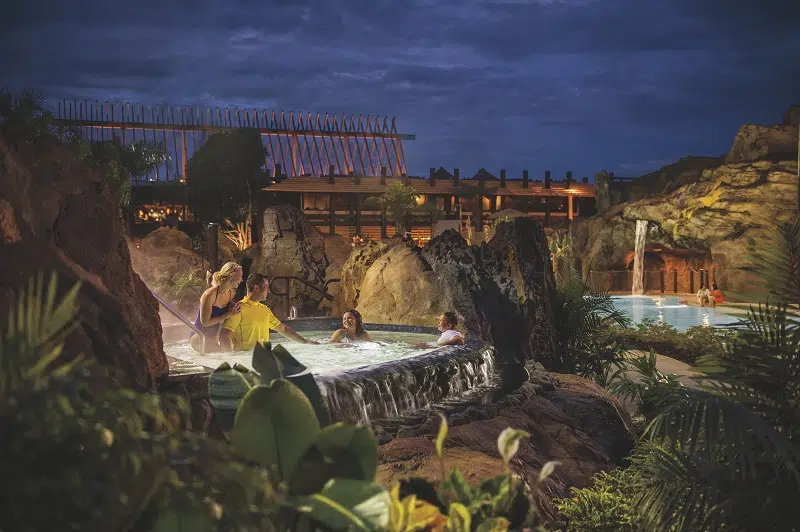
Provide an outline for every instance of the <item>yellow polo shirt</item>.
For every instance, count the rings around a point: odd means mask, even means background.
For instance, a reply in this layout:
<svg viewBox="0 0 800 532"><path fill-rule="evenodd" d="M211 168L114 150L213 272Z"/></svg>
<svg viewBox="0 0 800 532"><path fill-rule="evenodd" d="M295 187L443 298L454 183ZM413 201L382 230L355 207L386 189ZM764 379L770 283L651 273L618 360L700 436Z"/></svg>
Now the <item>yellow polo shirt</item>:
<svg viewBox="0 0 800 532"><path fill-rule="evenodd" d="M269 341L270 329L275 329L282 324L267 306L246 297L240 302L241 308L239 313L229 317L223 322L222 328L233 332L232 339L233 349L237 351L251 351L258 342L265 343Z"/></svg>

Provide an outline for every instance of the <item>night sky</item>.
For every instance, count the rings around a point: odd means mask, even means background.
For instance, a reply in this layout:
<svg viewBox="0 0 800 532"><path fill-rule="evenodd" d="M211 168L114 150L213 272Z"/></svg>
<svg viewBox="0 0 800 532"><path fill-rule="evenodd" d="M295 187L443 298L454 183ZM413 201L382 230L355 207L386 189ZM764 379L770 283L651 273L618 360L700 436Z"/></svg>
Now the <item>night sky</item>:
<svg viewBox="0 0 800 532"><path fill-rule="evenodd" d="M624 176L639 175L685 156L725 154L742 123L779 123L790 103L800 103L800 0L779 0L290 0L253 2L218 0L202 2L141 0L136 2L19 0L4 8L0 28L0 86L13 90L32 85L54 99L71 98L312 111L395 115L400 131L418 135L404 146L409 173L427 175L429 166L459 167L467 177L483 166L496 174L504 166L512 176L526 168L539 178L547 168L559 179L567 169L589 177L603 167Z"/></svg>

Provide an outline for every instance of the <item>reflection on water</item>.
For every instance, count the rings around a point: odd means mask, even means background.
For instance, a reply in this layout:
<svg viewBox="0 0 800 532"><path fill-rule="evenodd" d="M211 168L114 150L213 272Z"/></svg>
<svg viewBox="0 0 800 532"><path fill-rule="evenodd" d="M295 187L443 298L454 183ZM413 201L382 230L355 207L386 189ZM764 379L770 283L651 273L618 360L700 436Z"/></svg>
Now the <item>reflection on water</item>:
<svg viewBox="0 0 800 532"><path fill-rule="evenodd" d="M613 296L612 300L616 308L625 312L634 323L640 323L647 320L662 324L666 323L682 331L694 326L718 326L735 323L739 320L719 308L705 307L697 307L680 304L678 296L660 296Z"/></svg>

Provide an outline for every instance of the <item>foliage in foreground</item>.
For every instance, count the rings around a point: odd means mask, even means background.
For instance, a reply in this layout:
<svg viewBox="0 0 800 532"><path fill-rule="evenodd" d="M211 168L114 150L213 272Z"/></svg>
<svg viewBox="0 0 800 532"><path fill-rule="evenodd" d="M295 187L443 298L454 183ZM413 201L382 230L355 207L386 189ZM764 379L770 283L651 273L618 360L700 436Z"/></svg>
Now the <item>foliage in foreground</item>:
<svg viewBox="0 0 800 532"><path fill-rule="evenodd" d="M735 531L758 530L796 530L800 517L797 495L800 491L800 326L795 315L787 311L786 302L796 302L796 287L800 285L800 272L796 268L800 243L800 222L781 227L778 242L780 251L772 251L771 269L761 270L779 304L751 307L734 340L726 344L724 355L710 354L699 359L696 369L705 374L700 390L686 388L663 405L646 430L649 439L658 444L643 461L633 464L642 471L635 503L648 530L722 530Z"/></svg>
<svg viewBox="0 0 800 532"><path fill-rule="evenodd" d="M442 482L434 483L414 477L388 491L376 483L377 443L370 427L329 422L321 412L313 389L286 364L288 353L269 358L270 349L263 349L259 365L269 374L290 368L293 375L263 383L261 374L223 365L216 374L236 381L246 395L228 395L228 409L219 409L230 443L212 441L185 430L182 420L188 417L183 401L111 387L101 368L79 360L68 363L60 360L63 342L75 326L77 285L58 301L55 276L45 290L43 282L32 283L10 312L7 330L0 339L0 472L4 480L0 492L0 528L23 531L49 529L174 531L249 530L430 530L451 531L519 529L524 526L541 528L533 493L554 469L555 463L546 464L535 487L510 474L509 464L526 432L508 429L499 436L498 447L506 468L501 475L472 487L457 469L447 472L442 461ZM441 461L447 429L444 417L435 445Z"/></svg>

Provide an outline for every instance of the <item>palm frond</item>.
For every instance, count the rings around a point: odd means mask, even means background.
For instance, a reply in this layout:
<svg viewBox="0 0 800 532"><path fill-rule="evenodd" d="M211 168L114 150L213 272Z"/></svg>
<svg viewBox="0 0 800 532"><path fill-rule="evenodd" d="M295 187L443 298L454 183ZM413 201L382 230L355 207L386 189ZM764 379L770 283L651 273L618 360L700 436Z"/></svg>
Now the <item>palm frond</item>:
<svg viewBox="0 0 800 532"><path fill-rule="evenodd" d="M768 245L756 253L753 261L755 265L742 268L746 272L753 274L748 291L752 300L762 300L768 297L800 309L800 218L792 223L783 224L778 228L777 235L778 245Z"/></svg>

